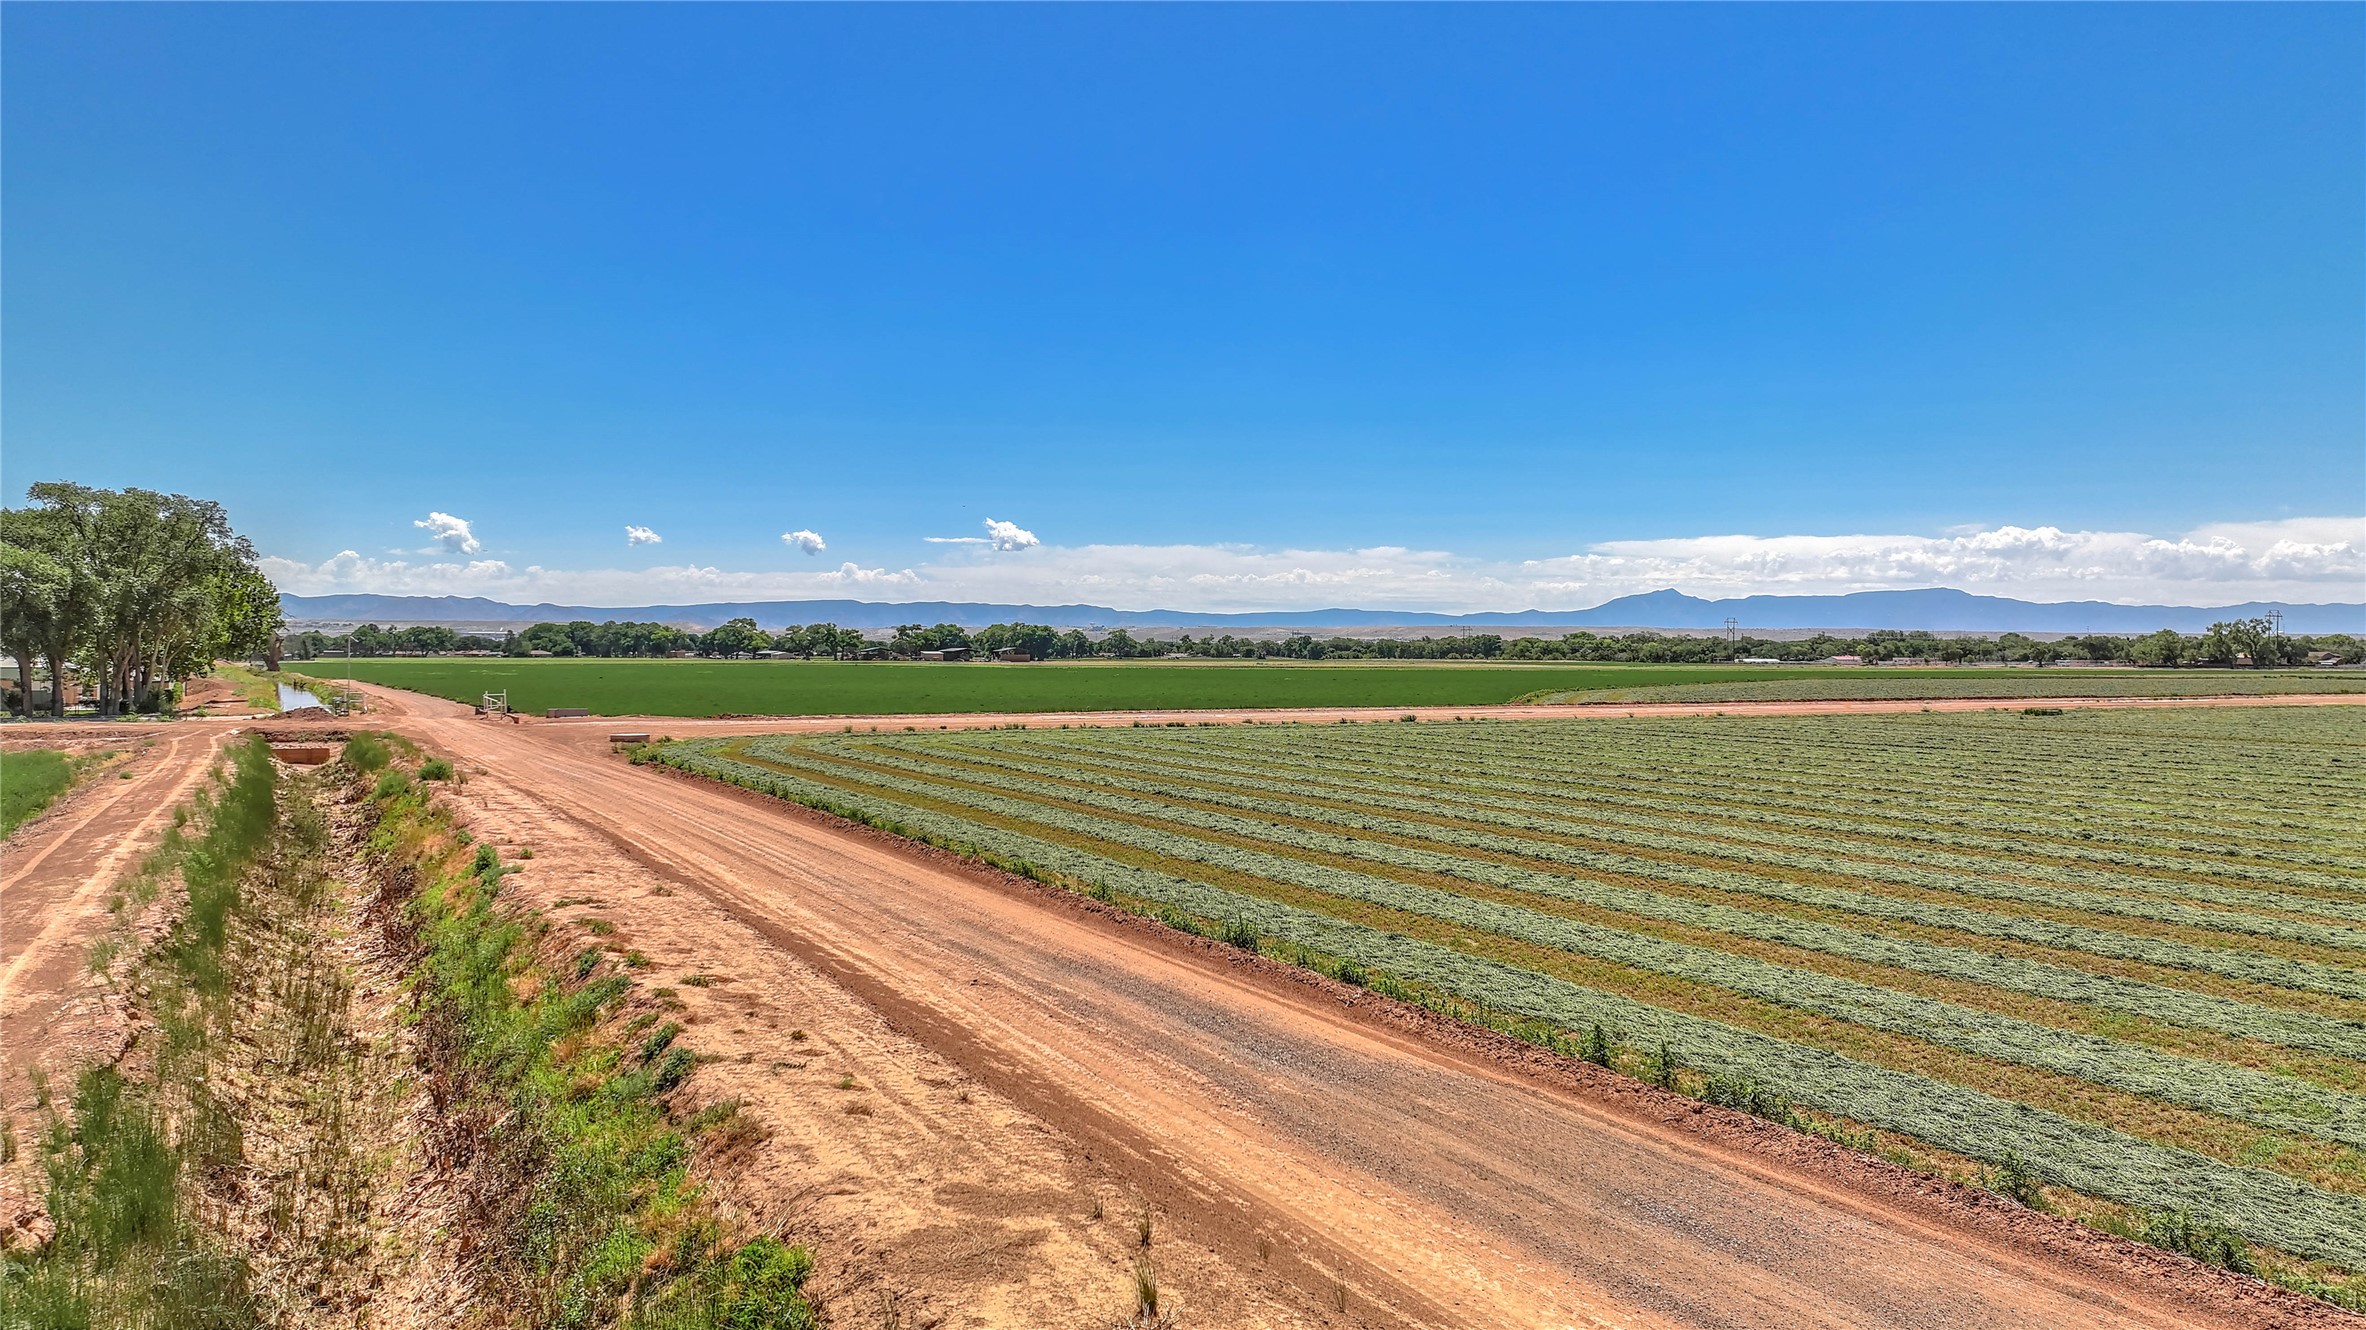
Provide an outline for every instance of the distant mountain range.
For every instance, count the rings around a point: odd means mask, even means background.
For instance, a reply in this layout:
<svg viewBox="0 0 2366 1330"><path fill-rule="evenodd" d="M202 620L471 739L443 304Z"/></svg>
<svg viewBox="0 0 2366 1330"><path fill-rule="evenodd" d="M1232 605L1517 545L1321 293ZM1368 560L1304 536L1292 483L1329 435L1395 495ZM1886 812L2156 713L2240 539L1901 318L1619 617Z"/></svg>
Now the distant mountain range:
<svg viewBox="0 0 2366 1330"><path fill-rule="evenodd" d="M1799 629L2132 634L2167 628L2196 633L2214 622L2281 612L2285 632L2366 634L2366 604L2295 604L2264 602L2215 607L2128 606L2094 601L2039 603L1937 588L1802 596L1764 595L1709 601L1669 590L1626 596L1583 610L1456 614L1393 610L1331 609L1281 612L1211 613L1168 610L1126 611L1091 605L1044 606L942 602L883 603L847 600L784 601L624 607L513 605L471 596L282 595L283 608L292 622L503 625L580 619L652 621L701 630L744 616L773 631L791 624L830 622L857 630L949 621L970 627L1016 621L1080 628L1307 628L1434 627L1442 631L1608 627L1711 631L1734 619L1742 631Z"/></svg>

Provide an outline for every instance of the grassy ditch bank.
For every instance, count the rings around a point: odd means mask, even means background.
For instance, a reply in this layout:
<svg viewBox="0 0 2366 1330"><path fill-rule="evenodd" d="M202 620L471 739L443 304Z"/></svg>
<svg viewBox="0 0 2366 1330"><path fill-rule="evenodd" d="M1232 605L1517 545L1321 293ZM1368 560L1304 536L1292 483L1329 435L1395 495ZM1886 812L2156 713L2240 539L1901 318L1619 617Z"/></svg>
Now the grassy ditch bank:
<svg viewBox="0 0 2366 1330"><path fill-rule="evenodd" d="M39 1162L53 1235L36 1247L0 1252L0 1327L220 1328L448 1324L488 1327L801 1327L818 1323L801 1289L812 1262L803 1250L737 1230L692 1177L693 1159L720 1157L755 1135L730 1102L684 1116L674 1108L699 1061L656 1001L604 952L559 950L540 914L503 899L500 856L455 827L422 774L451 770L374 736L357 737L332 767L294 775L258 740L240 743L115 901L122 923L92 959L132 1004L136 1036L128 1054L39 1096L46 1121L37 1141L0 1140L0 1156L25 1148Z"/></svg>
<svg viewBox="0 0 2366 1330"><path fill-rule="evenodd" d="M412 960L411 1009L437 1122L439 1165L460 1176L470 1244L464 1254L482 1289L487 1323L535 1326L798 1327L816 1323L801 1288L812 1264L807 1253L767 1237L736 1234L690 1174L691 1158L702 1149L726 1150L747 1130L729 1101L685 1117L672 1111L674 1092L698 1065L659 1003L637 988L620 963L596 947L568 953L551 936L546 919L502 901L503 863L492 845L470 845L423 783L374 738L350 740L341 764L353 773L366 840L361 855L379 881L382 928Z"/></svg>

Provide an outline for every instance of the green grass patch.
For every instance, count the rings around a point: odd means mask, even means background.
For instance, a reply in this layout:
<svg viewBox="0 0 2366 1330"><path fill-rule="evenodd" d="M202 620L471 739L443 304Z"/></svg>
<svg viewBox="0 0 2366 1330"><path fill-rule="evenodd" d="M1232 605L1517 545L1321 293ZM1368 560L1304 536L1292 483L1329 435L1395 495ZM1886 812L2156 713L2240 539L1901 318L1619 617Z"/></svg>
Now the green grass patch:
<svg viewBox="0 0 2366 1330"><path fill-rule="evenodd" d="M599 715L865 715L1232 708L1475 706L1509 702L1530 694L1695 683L1758 681L1845 673L1829 667L1783 667L1494 664L1448 662L1039 662L1034 664L582 659L379 658L353 662L355 678L474 704L488 691L507 690L515 710L532 713L555 707L584 707Z"/></svg>
<svg viewBox="0 0 2366 1330"><path fill-rule="evenodd" d="M90 759L78 761L57 750L36 749L0 752L0 839L12 833L17 827L43 811L91 765Z"/></svg>

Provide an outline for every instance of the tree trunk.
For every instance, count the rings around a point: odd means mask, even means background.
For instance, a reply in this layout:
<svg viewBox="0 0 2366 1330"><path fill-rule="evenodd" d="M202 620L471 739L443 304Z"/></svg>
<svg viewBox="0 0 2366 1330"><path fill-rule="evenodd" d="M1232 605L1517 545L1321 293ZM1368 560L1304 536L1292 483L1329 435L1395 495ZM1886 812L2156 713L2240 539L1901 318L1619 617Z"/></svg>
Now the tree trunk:
<svg viewBox="0 0 2366 1330"><path fill-rule="evenodd" d="M22 713L29 718L32 713L32 664L33 650L28 647L19 651L17 658L20 690L19 700Z"/></svg>
<svg viewBox="0 0 2366 1330"><path fill-rule="evenodd" d="M48 660L52 683L52 694L50 708L52 718L63 719L65 706L63 691L66 684L63 673L66 652L53 646L44 653Z"/></svg>

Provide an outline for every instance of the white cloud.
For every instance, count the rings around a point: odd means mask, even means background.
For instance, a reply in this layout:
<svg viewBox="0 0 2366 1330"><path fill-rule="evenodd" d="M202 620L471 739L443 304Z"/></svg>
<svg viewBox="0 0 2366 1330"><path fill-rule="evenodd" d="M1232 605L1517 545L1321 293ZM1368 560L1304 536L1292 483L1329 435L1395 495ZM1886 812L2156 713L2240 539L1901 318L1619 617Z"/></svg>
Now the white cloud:
<svg viewBox="0 0 2366 1330"><path fill-rule="evenodd" d="M652 545L662 543L662 536L649 527L629 524L624 528L629 546Z"/></svg>
<svg viewBox="0 0 2366 1330"><path fill-rule="evenodd" d="M2168 538L2125 532L2068 531L2052 526L1975 529L1935 536L1892 535L1754 537L1741 535L1601 543L1582 554L1524 564L1551 582L1580 588L1605 579L1654 581L1698 594L1819 593L1940 585L2033 599L2091 599L2130 602L2271 598L2353 600L2366 592L2366 518L2313 518L2261 524L2219 524Z"/></svg>
<svg viewBox="0 0 2366 1330"><path fill-rule="evenodd" d="M1014 551L1038 546L1041 542L1035 534L1019 527L1014 523L988 518L983 522L993 549L1000 551Z"/></svg>
<svg viewBox="0 0 2366 1330"><path fill-rule="evenodd" d="M1357 607L1460 611L1587 608L1621 595L1669 587L1707 598L1944 586L2025 599L2204 605L2260 600L2366 601L2366 517L2335 517L2215 524L2172 535L2013 526L1956 530L1935 535L1707 536L1595 543L1568 554L1512 562L1394 546L1333 550L1202 544L1037 546L1023 559L993 558L988 550L951 551L919 567L894 570L845 563L833 570L738 572L699 566L569 571L530 566L519 572L498 561L414 563L366 558L348 549L316 565L269 559L265 568L286 591L481 595L510 602L633 605L728 599L792 599L925 586L931 599L1234 611ZM939 543L991 545L990 537L946 538Z"/></svg>
<svg viewBox="0 0 2366 1330"><path fill-rule="evenodd" d="M826 548L826 544L822 536L812 530L800 529L782 534L781 540L792 548L796 549L809 556L820 555Z"/></svg>
<svg viewBox="0 0 2366 1330"><path fill-rule="evenodd" d="M890 586L918 584L922 579L920 575L909 569L891 572L883 568L864 569L852 561L843 563L837 570L818 576L845 584Z"/></svg>
<svg viewBox="0 0 2366 1330"><path fill-rule="evenodd" d="M932 536L922 538L925 543L953 545L990 545L994 550L1007 552L1036 547L1042 543L1035 534L1010 522L987 518L983 524L989 535L952 537Z"/></svg>
<svg viewBox="0 0 2366 1330"><path fill-rule="evenodd" d="M413 525L429 532L434 545L422 552L433 553L439 549L445 552L461 554L474 554L480 551L481 543L474 535L469 521L446 513L431 511L427 518L414 521Z"/></svg>

